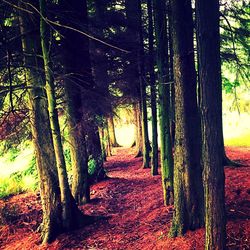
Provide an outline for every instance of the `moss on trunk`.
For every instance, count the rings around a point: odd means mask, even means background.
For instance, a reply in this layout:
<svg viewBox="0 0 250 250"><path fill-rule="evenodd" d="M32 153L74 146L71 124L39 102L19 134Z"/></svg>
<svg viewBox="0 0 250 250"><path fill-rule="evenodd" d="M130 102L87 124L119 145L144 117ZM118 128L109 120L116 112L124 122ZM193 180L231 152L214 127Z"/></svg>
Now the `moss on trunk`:
<svg viewBox="0 0 250 250"><path fill-rule="evenodd" d="M173 163L172 146L170 132L170 93L169 78L168 49L168 42L167 33L162 31L167 30L166 15L166 6L164 1L155 0L153 1L154 7L155 31L156 35L157 55L158 78L159 84L159 110L160 132L160 140L161 144L160 148L161 154L161 161L162 183L164 203L165 205L169 204L173 202Z"/></svg>
<svg viewBox="0 0 250 250"><path fill-rule="evenodd" d="M193 230L202 226L204 213L202 175L201 162L201 139L200 122L196 94L196 76L194 60L193 33L193 26L191 0L171 0L172 19L173 29L172 34L173 40L174 62L175 96L175 141L174 164L174 205L175 209L170 236L176 236L184 234L189 229Z"/></svg>
<svg viewBox="0 0 250 250"><path fill-rule="evenodd" d="M20 11L20 29L22 36L22 48L25 55L30 55L24 57L24 60L26 83L29 88L30 121L33 141L35 150L36 162L39 178L39 182L43 214L43 220L41 226L40 225L41 236L43 243L47 243L55 239L55 237L62 231L62 220L59 183L57 173L54 148L53 147L52 136L50 126L48 110L48 103L41 75L39 73L36 69L41 65L41 61L36 61L36 55L40 53L40 36L36 28L39 23L39 19L33 19L33 16L24 12ZM32 34L28 36L28 31L32 28L35 30ZM23 4L19 3L20 7L27 8Z"/></svg>

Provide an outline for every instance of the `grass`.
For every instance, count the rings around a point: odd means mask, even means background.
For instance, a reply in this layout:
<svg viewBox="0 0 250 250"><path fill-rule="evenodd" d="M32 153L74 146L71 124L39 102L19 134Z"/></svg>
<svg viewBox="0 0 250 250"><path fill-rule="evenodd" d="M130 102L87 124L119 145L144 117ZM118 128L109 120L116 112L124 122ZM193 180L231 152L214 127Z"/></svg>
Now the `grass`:
<svg viewBox="0 0 250 250"><path fill-rule="evenodd" d="M227 146L233 146L250 147L250 129L249 125L250 123L250 114L246 113L243 113L239 114L236 112L231 112L223 115L223 120L224 138L226 147Z"/></svg>
<svg viewBox="0 0 250 250"><path fill-rule="evenodd" d="M0 160L0 198L5 198L11 195L17 194L28 191L33 191L37 189L38 183L37 170L36 172L35 160L32 147L30 145L25 148L20 150L18 155L16 154L16 150L9 150ZM13 152L13 154L10 153Z"/></svg>
<svg viewBox="0 0 250 250"><path fill-rule="evenodd" d="M225 139L225 145L227 146L246 147L250 147L250 133L248 134L242 134L242 135L238 137L228 138Z"/></svg>
<svg viewBox="0 0 250 250"><path fill-rule="evenodd" d="M31 175L25 176L20 175L20 173L16 174L21 176L20 177L16 177L16 175L9 177L0 178L0 199L5 198L11 195L18 194L29 191L35 191L37 188L37 179L36 177Z"/></svg>

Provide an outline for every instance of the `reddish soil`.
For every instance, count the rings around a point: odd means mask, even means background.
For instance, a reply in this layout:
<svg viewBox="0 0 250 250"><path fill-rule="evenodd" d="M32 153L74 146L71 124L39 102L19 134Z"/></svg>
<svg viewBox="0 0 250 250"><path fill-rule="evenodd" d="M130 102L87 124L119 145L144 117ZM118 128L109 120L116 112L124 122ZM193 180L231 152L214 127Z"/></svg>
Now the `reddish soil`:
<svg viewBox="0 0 250 250"><path fill-rule="evenodd" d="M101 249L137 249L162 249L166 250L176 249L187 250L204 248L204 229L187 232L186 236L173 239L167 237L174 208L163 206L160 176L151 177L149 169L141 169L141 158L134 158L130 149L119 148L114 151L114 156L110 157L105 165L110 178L92 186L91 191L92 202L81 207L85 214L100 217L95 223L70 233L60 235L52 244L44 246L40 245L39 235L36 230L41 220L41 208L39 197L35 194L21 194L0 202L0 249ZM250 249L250 157L250 148L231 148L227 149L228 156L232 159L240 161L244 166L238 168L226 167L226 206L228 215L227 232L227 245L229 249Z"/></svg>

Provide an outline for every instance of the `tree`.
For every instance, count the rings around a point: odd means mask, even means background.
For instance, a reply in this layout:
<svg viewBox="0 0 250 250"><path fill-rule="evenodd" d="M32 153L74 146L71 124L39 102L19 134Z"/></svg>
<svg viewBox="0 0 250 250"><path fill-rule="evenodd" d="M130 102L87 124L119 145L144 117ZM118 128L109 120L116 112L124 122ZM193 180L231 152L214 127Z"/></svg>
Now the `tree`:
<svg viewBox="0 0 250 250"><path fill-rule="evenodd" d="M113 115L110 115L108 118L108 123L110 136L111 146L114 147L119 147L119 144L117 143L115 131L114 120Z"/></svg>
<svg viewBox="0 0 250 250"><path fill-rule="evenodd" d="M153 175L157 175L158 173L158 139L157 118L157 112L156 91L156 82L154 70L154 40L153 21L152 4L152 0L148 0L147 2L148 20L148 27L149 49L149 61L150 59L149 65L150 85L150 89L151 93L150 94L151 103L152 123L152 150L151 169L151 174Z"/></svg>
<svg viewBox="0 0 250 250"><path fill-rule="evenodd" d="M170 235L175 236L182 235L189 229L193 230L202 226L204 213L202 176L201 159L201 144L200 121L197 102L196 91L196 75L194 59L193 32L193 25L191 0L171 0L172 35L173 39L174 65L175 95L175 124L176 122L175 137L174 168L174 204L175 210Z"/></svg>
<svg viewBox="0 0 250 250"><path fill-rule="evenodd" d="M225 203L224 199L225 193L225 181L223 164L222 160L223 152L223 147L221 138L222 130L222 90L221 71L220 48L219 17L219 0L213 0L209 2L202 0L197 0L196 4L197 24L197 34L199 65L199 72L201 92L202 131L203 135L203 143L202 150L204 170L204 185L205 207L205 216L206 238L205 249L226 249L226 224Z"/></svg>
<svg viewBox="0 0 250 250"><path fill-rule="evenodd" d="M170 131L170 97L169 76L168 71L169 67L168 60L168 40L167 36L166 9L166 5L165 1L154 0L153 4L154 8L155 32L156 36L157 58L159 93L159 116L160 124L160 140L161 144L160 148L161 154L161 164L162 182L164 202L165 205L172 203L173 199L173 162L172 147Z"/></svg>
<svg viewBox="0 0 250 250"><path fill-rule="evenodd" d="M33 19L31 15L24 12L20 11L20 32L22 36L22 46L24 57L24 66L26 69L25 78L26 76L27 85L31 87L29 91L29 97L30 115L32 135L35 149L36 161L40 182L39 181L43 213L43 221L40 227L42 240L44 243L49 242L55 238L62 229L60 192L56 164L49 118L48 109L48 103L45 91L44 90L44 84L41 77L36 69L42 63L37 64L36 56L39 52L40 43L39 38L39 34L35 28L39 25L37 18ZM33 31L32 35L27 35L31 29ZM27 7L19 3L20 7Z"/></svg>
<svg viewBox="0 0 250 250"><path fill-rule="evenodd" d="M134 66L137 67L138 81L139 86L135 86L138 92L138 102L140 109L136 109L136 112L140 110L141 114L142 141L143 147L143 168L149 168L149 159L150 161L149 152L150 148L148 134L147 112L146 95L145 72L144 51L144 47L142 29L142 24L141 1L137 0L135 4L131 1L127 0L125 2L128 27L130 31L131 38L133 38L133 43L132 48L136 55L136 62L134 59ZM141 119L137 119L138 122Z"/></svg>
<svg viewBox="0 0 250 250"><path fill-rule="evenodd" d="M62 63L64 67L64 87L66 99L67 117L69 132L69 140L71 151L71 158L73 174L72 191L74 198L78 204L85 203L90 200L90 193L88 179L88 161L86 141L86 123L84 117L85 111L84 102L87 90L92 84L92 77L89 50L89 43L88 38L77 32L67 29L62 28L61 33L63 36L61 40L61 45ZM79 29L79 23L82 25L87 25L87 6L86 1L75 1L71 3L63 0L59 3L60 13L59 19L61 25L68 25ZM78 50L74 49L78 46Z"/></svg>
<svg viewBox="0 0 250 250"><path fill-rule="evenodd" d="M49 44L50 30L44 19L47 17L46 9L47 9L45 0L40 0L40 11L41 15L40 20L40 32L42 52L44 64L44 68L46 83L45 88L48 100L49 119L52 132L53 146L54 146L58 175L59 179L59 183L61 195L62 211L62 215L63 227L67 229L72 228L73 220L73 215L72 211L77 208L74 203L75 202L71 197L71 193L68 181L67 174L66 165L63 150L58 116L56 104L55 90L51 59L49 53Z"/></svg>

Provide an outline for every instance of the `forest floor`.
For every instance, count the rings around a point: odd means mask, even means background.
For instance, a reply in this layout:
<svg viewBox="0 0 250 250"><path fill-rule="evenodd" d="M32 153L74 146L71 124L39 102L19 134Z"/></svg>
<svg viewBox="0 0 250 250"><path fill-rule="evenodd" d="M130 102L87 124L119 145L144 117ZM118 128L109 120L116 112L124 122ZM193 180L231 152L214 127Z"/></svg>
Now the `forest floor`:
<svg viewBox="0 0 250 250"><path fill-rule="evenodd" d="M157 249L171 250L172 249L189 250L193 249L198 250L204 248L204 229L188 232L185 236L172 239L167 238L173 212L173 207L163 207L160 175L151 177L150 170L141 168L141 158L134 158L132 149L117 148L105 164L109 178L91 187L91 203L80 207L87 214L101 218L94 223L78 230L60 235L51 245L40 246L39 234L35 231L41 221L41 207L38 194L27 193L14 196L0 202L0 249L84 249L100 250L109 249L116 250L121 249L138 250L142 249L146 250ZM250 152L250 148L242 147L231 147L226 150L231 159L240 161L244 166L238 168L226 167L226 205L228 221L227 226L227 245L229 249L250 249Z"/></svg>

